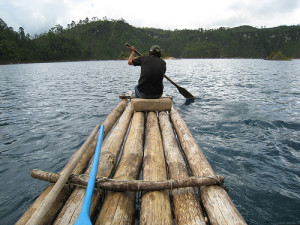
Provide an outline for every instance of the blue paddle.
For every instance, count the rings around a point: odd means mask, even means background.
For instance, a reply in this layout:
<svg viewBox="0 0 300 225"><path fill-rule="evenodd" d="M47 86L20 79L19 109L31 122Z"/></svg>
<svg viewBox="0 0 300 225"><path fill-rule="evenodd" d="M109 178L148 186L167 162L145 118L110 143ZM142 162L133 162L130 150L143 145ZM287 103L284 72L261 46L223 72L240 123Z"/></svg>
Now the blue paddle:
<svg viewBox="0 0 300 225"><path fill-rule="evenodd" d="M81 211L79 216L75 223L75 225L92 225L89 215L91 206L93 193L95 185L96 177L98 168L100 153L102 142L104 130L104 125L101 125L100 129L97 143L96 147L92 166L88 182L84 199Z"/></svg>

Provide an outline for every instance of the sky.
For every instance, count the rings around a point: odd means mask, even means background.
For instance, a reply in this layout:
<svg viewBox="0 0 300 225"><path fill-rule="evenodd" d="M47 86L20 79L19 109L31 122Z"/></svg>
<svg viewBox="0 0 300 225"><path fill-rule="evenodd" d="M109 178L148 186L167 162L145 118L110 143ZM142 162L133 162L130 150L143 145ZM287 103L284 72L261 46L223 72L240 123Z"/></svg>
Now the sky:
<svg viewBox="0 0 300 225"><path fill-rule="evenodd" d="M167 30L182 29L196 29L203 28L208 29L222 27L235 27L243 25L248 25L259 28L264 27L274 27L282 25L296 25L300 24L300 0L179 0L143 0L137 1L133 0L129 1L123 0L21 0L0 0L0 17L9 27L13 27L15 31L19 31L19 27L23 27L26 33L31 35L40 34L59 24L66 28L73 20L77 23L81 19L97 17L101 19L105 17L109 19L123 19L128 23L135 27L148 27L159 28Z"/></svg>

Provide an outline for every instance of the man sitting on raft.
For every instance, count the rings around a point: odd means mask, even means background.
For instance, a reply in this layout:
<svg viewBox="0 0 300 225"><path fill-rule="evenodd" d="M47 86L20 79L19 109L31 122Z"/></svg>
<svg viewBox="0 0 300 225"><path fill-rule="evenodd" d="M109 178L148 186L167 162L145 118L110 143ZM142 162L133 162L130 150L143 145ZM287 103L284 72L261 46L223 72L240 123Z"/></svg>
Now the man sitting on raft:
<svg viewBox="0 0 300 225"><path fill-rule="evenodd" d="M166 63L164 60L160 59L161 55L161 48L157 45L153 45L150 49L148 56L141 56L135 59L134 58L135 49L133 45L129 49L131 53L128 60L128 65L141 66L141 72L140 77L138 81L138 85L135 86L135 97L138 98L152 99L156 99L161 97L163 93L163 76L166 71Z"/></svg>

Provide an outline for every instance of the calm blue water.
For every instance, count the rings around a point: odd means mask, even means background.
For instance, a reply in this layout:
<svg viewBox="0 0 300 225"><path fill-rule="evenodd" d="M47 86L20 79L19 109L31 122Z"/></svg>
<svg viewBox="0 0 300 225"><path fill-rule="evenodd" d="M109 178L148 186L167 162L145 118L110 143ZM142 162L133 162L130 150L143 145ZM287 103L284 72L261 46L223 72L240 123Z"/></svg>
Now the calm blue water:
<svg viewBox="0 0 300 225"><path fill-rule="evenodd" d="M223 175L229 190L229 194L248 224L300 224L300 60L282 62L242 59L192 59L190 60L167 60L167 74L180 85L187 88L193 95L200 97L190 104L185 104L185 100L172 85L165 81L165 93L174 96L175 104L216 173ZM68 161L70 157L84 142L97 123L101 123L120 100L118 98L119 94L133 88L139 75L139 68L128 66L126 61L97 61L89 62L50 63L0 66L0 224L14 224L48 183L30 178L31 169L38 168L46 171L59 172Z"/></svg>

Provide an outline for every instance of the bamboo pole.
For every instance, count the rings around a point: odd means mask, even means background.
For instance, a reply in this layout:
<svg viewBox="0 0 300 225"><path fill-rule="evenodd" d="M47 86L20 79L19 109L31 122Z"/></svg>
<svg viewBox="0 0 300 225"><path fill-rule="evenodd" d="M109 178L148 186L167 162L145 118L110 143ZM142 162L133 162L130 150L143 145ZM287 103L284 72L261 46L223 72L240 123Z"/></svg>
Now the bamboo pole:
<svg viewBox="0 0 300 225"><path fill-rule="evenodd" d="M57 215L64 205L65 202L71 193L73 189L71 186L64 186L52 204L50 208L47 213L40 222L40 224L52 224ZM19 225L23 225L27 223L30 218L34 213L41 205L44 200L54 186L54 184L50 184L35 201L19 219L16 224ZM104 138L121 115L125 109L127 104L127 100L122 100L113 110L106 118L103 123L105 126L104 134ZM88 163L94 152L97 141L95 137L91 144L90 144L73 171L73 174L81 174L86 168ZM78 152L74 154L75 156Z"/></svg>
<svg viewBox="0 0 300 225"><path fill-rule="evenodd" d="M100 180L96 181L96 187L104 190L115 191L133 191L137 192L142 191L152 191L170 189L190 187L206 186L215 185L219 185L224 183L224 177L218 175L215 177L189 177L180 179L172 180L174 179L159 181L143 181L145 180L119 179L99 178ZM60 175L57 173L46 172L38 169L34 169L31 174L32 177L37 179L54 183L58 180ZM68 180L68 184L73 184L86 187L87 185L87 181L79 175L73 174Z"/></svg>
<svg viewBox="0 0 300 225"><path fill-rule="evenodd" d="M246 223L231 200L227 193L222 187L218 186L200 187L200 193L202 202L207 213L209 218L210 224L246 224ZM204 155L202 151L199 147L196 141L190 132L184 121L178 112L173 105L170 114L171 118L179 140L181 145L189 164L191 170L194 176L215 176L214 172Z"/></svg>
<svg viewBox="0 0 300 225"><path fill-rule="evenodd" d="M187 168L183 157L178 146L176 138L168 115L164 112L159 112L159 121L162 134L164 150L166 160L168 167L168 173L170 178L175 179L181 179L186 178L189 176ZM178 189L173 189L172 191L174 210L176 220L176 224L181 225L194 225L199 224L206 225L206 224L200 204L195 192L193 188L182 188Z"/></svg>
<svg viewBox="0 0 300 225"><path fill-rule="evenodd" d="M123 153L113 178L116 179L121 179L130 180L138 178L143 158L143 147L144 125L144 113L140 112L135 112L133 117L132 122L128 136L125 145L123 149ZM128 192L109 192L106 197L102 206L98 217L96 221L96 225L113 224L132 224L134 220L135 206L135 193L126 191Z"/></svg>
<svg viewBox="0 0 300 225"><path fill-rule="evenodd" d="M143 174L143 179L151 181L166 180L167 178L166 168L161 137L159 129L157 116L155 112L149 112L147 117L146 136L145 147L144 151ZM173 224L173 220L172 215L169 195L167 191L153 191L151 192L143 193L141 207L140 224L162 224L169 225Z"/></svg>
<svg viewBox="0 0 300 225"><path fill-rule="evenodd" d="M97 176L101 176L110 177L116 163L117 159L119 153L129 125L132 115L131 103L129 103L113 131L105 141L102 146ZM74 224L80 213L81 208L85 193L85 188L76 187L72 193L58 216L54 222L54 224ZM90 211L90 218L93 219L102 195L104 191L100 190L94 192L92 203ZM86 172L88 175L91 168L91 165Z"/></svg>

